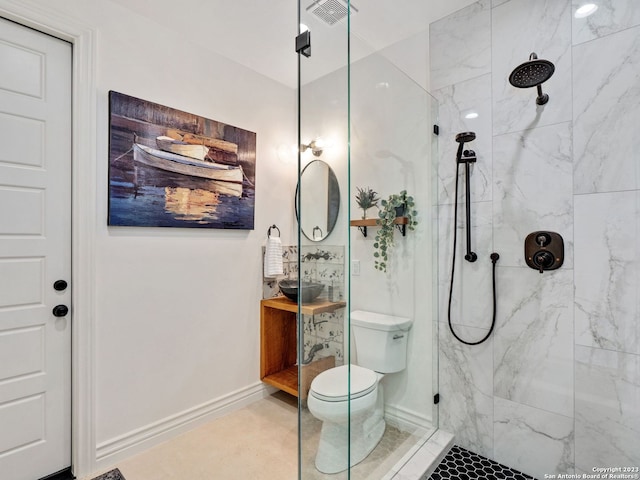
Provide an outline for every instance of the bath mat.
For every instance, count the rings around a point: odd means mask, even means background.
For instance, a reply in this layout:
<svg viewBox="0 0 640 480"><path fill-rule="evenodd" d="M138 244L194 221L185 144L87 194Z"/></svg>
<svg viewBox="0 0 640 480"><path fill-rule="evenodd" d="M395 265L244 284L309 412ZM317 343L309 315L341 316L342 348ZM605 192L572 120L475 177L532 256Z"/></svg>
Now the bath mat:
<svg viewBox="0 0 640 480"><path fill-rule="evenodd" d="M117 468L92 479L95 480L126 480L125 478Z"/></svg>
<svg viewBox="0 0 640 480"><path fill-rule="evenodd" d="M516 470L509 468L494 461L458 446L454 445L428 479L433 480L456 479L492 479L501 480L505 479L512 480L536 480L535 478L524 474ZM427 480L426 476L421 480Z"/></svg>

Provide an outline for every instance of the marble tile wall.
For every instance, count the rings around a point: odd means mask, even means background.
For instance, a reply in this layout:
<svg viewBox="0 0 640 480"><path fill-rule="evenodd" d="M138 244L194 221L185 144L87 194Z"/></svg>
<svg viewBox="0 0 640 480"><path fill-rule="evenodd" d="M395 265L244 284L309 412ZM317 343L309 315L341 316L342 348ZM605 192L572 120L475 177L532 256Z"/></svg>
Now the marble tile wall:
<svg viewBox="0 0 640 480"><path fill-rule="evenodd" d="M455 433L457 444L541 479L546 474L591 473L594 466L640 466L640 305L640 137L634 132L640 124L640 3L636 0L599 0L597 13L579 20L573 14L584 2L576 0L482 0L430 25L431 86L439 104L439 233L440 427ZM501 255L497 270L498 295L496 325L493 335L483 345L467 346L455 340L449 330L447 314L451 269L456 133L474 130L478 138L466 147L475 150L479 160L472 168L472 247L480 259L473 265L459 259L464 252L464 204L459 202L457 263L451 314L456 333L469 340L479 339L492 323L491 266L488 256L494 250ZM525 235L539 229L559 232L565 240L565 263L561 269L541 274L527 267L522 253ZM509 84L507 76L533 52L555 63L556 71L542 89L551 96L547 106L535 105L536 89L516 89Z"/></svg>
<svg viewBox="0 0 640 480"><path fill-rule="evenodd" d="M344 299L344 290L345 250L343 246L325 246L305 245L301 247L301 261L299 267L298 260L298 246L283 246L283 267L284 275L277 278L263 278L263 298L271 298L281 295L278 285L278 281L284 278L297 279L300 273L302 280L325 284L325 288L319 298L327 298L330 285L334 289L340 300ZM324 348L314 353L313 360L334 355L337 365L344 364L344 309L331 313L324 313L316 315L303 315L303 321L304 349L303 360L308 360L312 347L319 344ZM261 255L265 255L263 246Z"/></svg>

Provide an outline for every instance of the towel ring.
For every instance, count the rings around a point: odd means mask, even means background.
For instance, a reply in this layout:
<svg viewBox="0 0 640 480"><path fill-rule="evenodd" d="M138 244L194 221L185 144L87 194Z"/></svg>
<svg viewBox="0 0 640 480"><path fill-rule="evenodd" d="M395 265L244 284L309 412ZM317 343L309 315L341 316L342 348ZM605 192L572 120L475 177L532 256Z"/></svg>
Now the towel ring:
<svg viewBox="0 0 640 480"><path fill-rule="evenodd" d="M274 224L275 225L270 226L268 230L268 237L272 236L271 235L271 231L272 229L276 229L278 232L278 237L282 236L281 235L279 228Z"/></svg>

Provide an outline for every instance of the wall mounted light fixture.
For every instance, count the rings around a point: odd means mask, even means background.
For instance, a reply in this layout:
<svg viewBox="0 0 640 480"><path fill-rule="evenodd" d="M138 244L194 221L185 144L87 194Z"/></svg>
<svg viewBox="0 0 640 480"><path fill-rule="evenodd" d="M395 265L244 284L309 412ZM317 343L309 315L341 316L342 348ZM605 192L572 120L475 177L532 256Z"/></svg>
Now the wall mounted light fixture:
<svg viewBox="0 0 640 480"><path fill-rule="evenodd" d="M322 155L324 147L324 142L319 138L314 140L313 140L307 145L302 144L300 147L300 151L304 153L307 149L311 149L314 156L318 157Z"/></svg>

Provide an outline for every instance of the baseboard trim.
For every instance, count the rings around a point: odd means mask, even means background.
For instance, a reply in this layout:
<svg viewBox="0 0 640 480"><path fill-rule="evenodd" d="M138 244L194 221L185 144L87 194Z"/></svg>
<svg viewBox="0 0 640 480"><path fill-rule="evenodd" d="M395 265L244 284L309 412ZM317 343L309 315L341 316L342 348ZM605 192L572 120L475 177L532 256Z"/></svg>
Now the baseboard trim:
<svg viewBox="0 0 640 480"><path fill-rule="evenodd" d="M397 428L402 431L412 433L413 435L422 436L433 428L431 418L425 416L417 412L399 406L389 405L385 405L385 419L388 424Z"/></svg>
<svg viewBox="0 0 640 480"><path fill-rule="evenodd" d="M274 389L267 388L261 381L254 384L171 416L165 418L101 443L97 445L96 458L99 466L106 466L148 449L156 445L223 415L246 406L270 395Z"/></svg>

